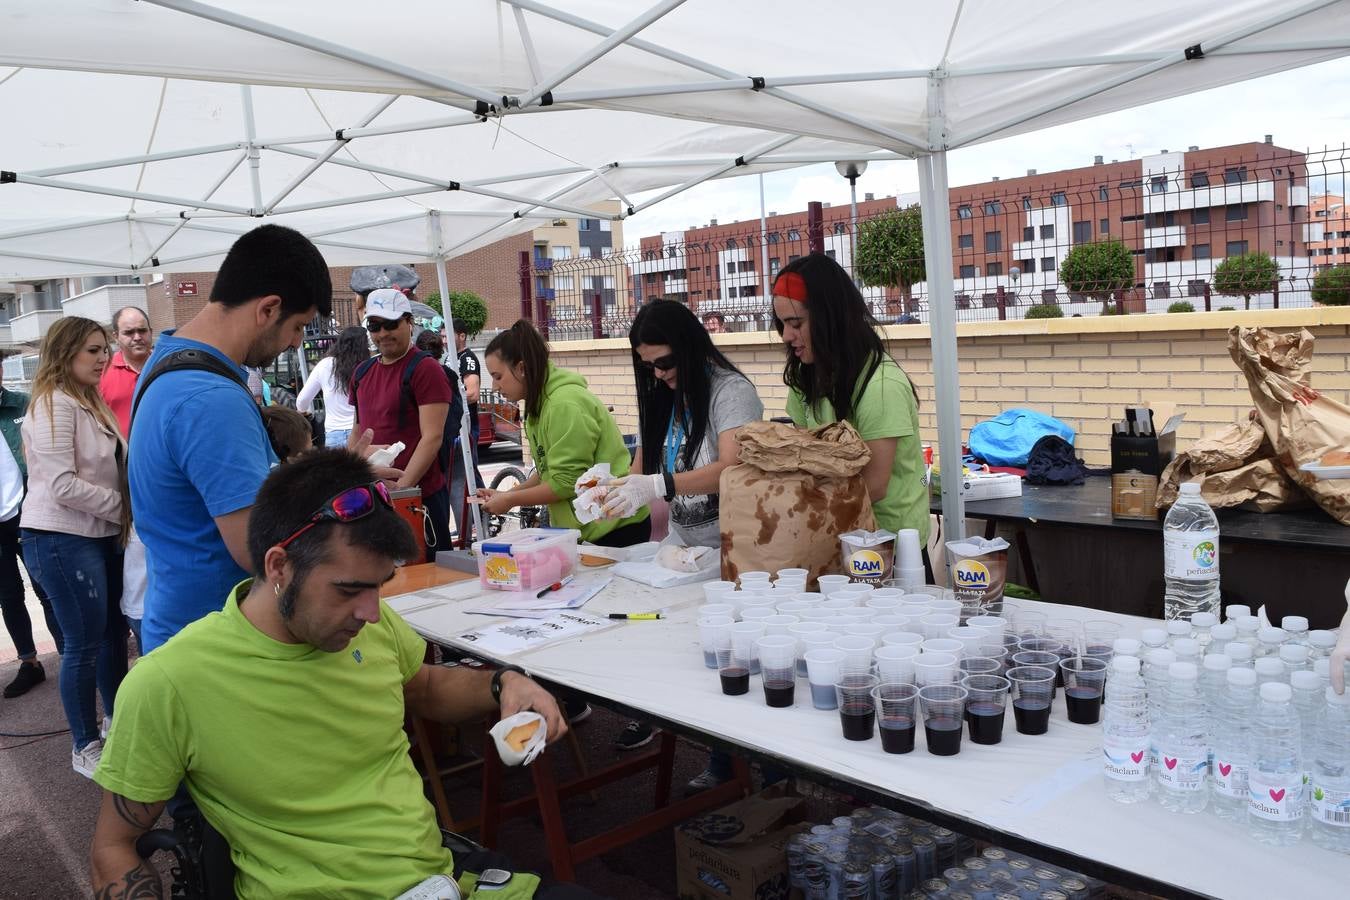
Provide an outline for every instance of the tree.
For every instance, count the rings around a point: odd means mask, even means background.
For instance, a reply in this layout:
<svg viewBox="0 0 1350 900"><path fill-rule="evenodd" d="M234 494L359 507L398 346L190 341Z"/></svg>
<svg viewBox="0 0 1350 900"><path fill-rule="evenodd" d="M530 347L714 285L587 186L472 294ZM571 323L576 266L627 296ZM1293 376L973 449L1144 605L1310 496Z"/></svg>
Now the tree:
<svg viewBox="0 0 1350 900"><path fill-rule="evenodd" d="M1342 264L1318 271L1314 279L1311 293L1314 303L1339 306L1350 305L1350 265Z"/></svg>
<svg viewBox="0 0 1350 900"><path fill-rule="evenodd" d="M480 295L472 291L450 291L451 310L456 326L465 329L470 337L478 334L486 323L488 313L486 304ZM437 291L424 296L423 301L444 317L444 311L441 298Z"/></svg>
<svg viewBox="0 0 1350 900"><path fill-rule="evenodd" d="M1188 301L1177 301L1170 304L1167 310L1168 313L1187 313L1196 311L1194 305Z"/></svg>
<svg viewBox="0 0 1350 900"><path fill-rule="evenodd" d="M1029 319L1062 318L1064 315L1062 308L1057 305L1049 305L1041 304L1030 307L1026 312L1024 318Z"/></svg>
<svg viewBox="0 0 1350 900"><path fill-rule="evenodd" d="M1250 309L1250 299L1253 294L1273 292L1276 288L1279 278L1279 266L1271 256L1261 251L1226 257L1215 269L1212 288L1218 293L1227 296L1243 296L1245 309Z"/></svg>
<svg viewBox="0 0 1350 900"><path fill-rule="evenodd" d="M1078 293L1100 300L1103 305L1102 314L1108 314L1109 302L1113 293L1126 290L1135 284L1135 264L1129 248L1121 241L1112 239L1074 245L1059 267L1059 278L1071 293Z"/></svg>
<svg viewBox="0 0 1350 900"><path fill-rule="evenodd" d="M864 284L870 287L895 287L900 291L903 312L913 312L912 285L926 278L922 225L919 204L913 205L859 223L854 264L855 271Z"/></svg>

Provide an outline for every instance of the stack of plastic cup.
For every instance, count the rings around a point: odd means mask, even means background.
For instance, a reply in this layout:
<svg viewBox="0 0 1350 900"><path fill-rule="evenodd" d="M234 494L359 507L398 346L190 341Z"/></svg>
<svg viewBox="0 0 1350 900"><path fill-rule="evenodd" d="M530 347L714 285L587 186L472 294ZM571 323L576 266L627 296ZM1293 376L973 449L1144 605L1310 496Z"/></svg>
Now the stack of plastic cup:
<svg viewBox="0 0 1350 900"><path fill-rule="evenodd" d="M958 615L946 613L933 613L923 617L921 621L922 631L926 638L945 638L950 629L958 626L959 622Z"/></svg>
<svg viewBox="0 0 1350 900"><path fill-rule="evenodd" d="M949 630L948 635L949 639L958 641L962 646L957 655L961 656L977 656L982 655L986 640L986 632L980 630L967 625L954 628Z"/></svg>
<svg viewBox="0 0 1350 900"><path fill-rule="evenodd" d="M717 580L704 583L703 588L705 594L705 598L708 603L728 602L723 595L735 591L736 585L734 582Z"/></svg>
<svg viewBox="0 0 1350 900"><path fill-rule="evenodd" d="M883 683L913 683L915 679L914 659L920 654L916 647L909 646L884 645L874 650L874 656L878 678Z"/></svg>
<svg viewBox="0 0 1350 900"><path fill-rule="evenodd" d="M941 638L926 638L920 646L924 652L935 653L946 653L954 655L959 659L964 646L960 640L945 637Z"/></svg>
<svg viewBox="0 0 1350 900"><path fill-rule="evenodd" d="M1007 671L1007 677L1011 683L1011 691L1017 732L1029 735L1038 735L1047 733L1051 707L1055 692L1055 674L1052 669L1040 666L1015 666Z"/></svg>
<svg viewBox="0 0 1350 900"><path fill-rule="evenodd" d="M945 684L955 682L958 671L958 662L955 654L923 652L913 658L915 671L916 683L922 686L933 684Z"/></svg>
<svg viewBox="0 0 1350 900"><path fill-rule="evenodd" d="M850 583L849 577L845 575L836 574L820 575L817 580L819 588L819 592L827 598L843 587Z"/></svg>
<svg viewBox="0 0 1350 900"><path fill-rule="evenodd" d="M766 705L779 708L793 706L796 674L796 655L797 639L789 635L768 635L756 641L759 658Z"/></svg>
<svg viewBox="0 0 1350 900"><path fill-rule="evenodd" d="M762 606L749 606L742 609L741 614L742 621L749 622L762 622L770 618L775 618L778 614L771 604Z"/></svg>
<svg viewBox="0 0 1350 900"><path fill-rule="evenodd" d="M910 617L896 614L883 614L872 617L872 623L887 626L887 632L903 631L907 628Z"/></svg>
<svg viewBox="0 0 1350 900"><path fill-rule="evenodd" d="M840 663L841 672L850 674L859 673L870 673L875 642L872 638L852 635L846 635L835 638L835 648L844 653L844 657Z"/></svg>
<svg viewBox="0 0 1350 900"><path fill-rule="evenodd" d="M759 664L755 643L759 638L764 636L765 630L764 626L761 622L743 621L730 625L733 653L733 657L746 663L747 675L759 674Z"/></svg>
<svg viewBox="0 0 1350 900"><path fill-rule="evenodd" d="M889 631L888 626L859 621L845 626L843 634L871 638L874 643L879 642L884 634Z"/></svg>
<svg viewBox="0 0 1350 900"><path fill-rule="evenodd" d="M993 674L970 674L963 677L959 683L969 692L965 710L972 743L991 745L1000 743L1003 729L1005 710L1010 684L1009 679Z"/></svg>
<svg viewBox="0 0 1350 900"><path fill-rule="evenodd" d="M907 592L911 587L917 588L923 585L926 580L922 556L922 547L917 529L901 529L897 534L894 566L892 580Z"/></svg>
<svg viewBox="0 0 1350 900"><path fill-rule="evenodd" d="M741 590L744 591L754 589L768 589L771 585L771 574L766 571L759 571L749 571L740 573L739 581Z"/></svg>
<svg viewBox="0 0 1350 900"><path fill-rule="evenodd" d="M796 624L801 620L795 615L779 613L763 619L766 631L766 635L785 635L789 634L789 627Z"/></svg>
<svg viewBox="0 0 1350 900"><path fill-rule="evenodd" d="M720 645L730 649L730 627L735 621L732 616L725 614L714 614L701 617L697 620L705 667L713 669L719 669L718 652Z"/></svg>
<svg viewBox="0 0 1350 900"><path fill-rule="evenodd" d="M806 658L807 653L815 649L827 648L833 650L834 642L837 636L826 630L811 632L797 633L798 643L798 650L797 673L799 677L808 677ZM799 623L795 628L816 623Z"/></svg>
<svg viewBox="0 0 1350 900"><path fill-rule="evenodd" d="M898 631L891 631L884 634L881 639L883 645L906 646L913 646L917 648L922 644L925 639L922 634L914 632Z"/></svg>
<svg viewBox="0 0 1350 900"><path fill-rule="evenodd" d="M883 681L873 689L872 694L884 752L894 754L908 753L913 750L916 727L918 688L909 683Z"/></svg>
<svg viewBox="0 0 1350 900"><path fill-rule="evenodd" d="M876 712L872 692L878 685L878 679L870 674L843 672L835 686L844 739L852 741L866 741L873 738Z"/></svg>
<svg viewBox="0 0 1350 900"><path fill-rule="evenodd" d="M1098 656L1066 658L1061 664L1065 685L1065 694L1069 721L1078 724L1092 725L1099 722L1105 681L1107 676L1108 660Z"/></svg>
<svg viewBox="0 0 1350 900"><path fill-rule="evenodd" d="M924 722L927 747L930 754L946 756L955 755L960 752L960 748L965 706L969 693L966 688L956 684L943 683L926 685L920 688L918 695Z"/></svg>
<svg viewBox="0 0 1350 900"><path fill-rule="evenodd" d="M808 681L811 693L813 707L817 709L837 709L837 697L835 688L840 676L840 666L845 657L844 652L832 647L813 647L805 653Z"/></svg>

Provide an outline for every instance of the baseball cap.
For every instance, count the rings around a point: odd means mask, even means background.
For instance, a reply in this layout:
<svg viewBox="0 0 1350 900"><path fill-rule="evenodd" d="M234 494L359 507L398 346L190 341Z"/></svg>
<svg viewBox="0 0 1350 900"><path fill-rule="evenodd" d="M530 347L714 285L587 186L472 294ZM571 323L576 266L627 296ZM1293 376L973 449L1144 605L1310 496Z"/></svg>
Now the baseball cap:
<svg viewBox="0 0 1350 900"><path fill-rule="evenodd" d="M371 318L378 318L390 321L396 321L406 315L410 316L412 312L410 301L402 292L389 288L373 290L366 299L365 320L367 324Z"/></svg>

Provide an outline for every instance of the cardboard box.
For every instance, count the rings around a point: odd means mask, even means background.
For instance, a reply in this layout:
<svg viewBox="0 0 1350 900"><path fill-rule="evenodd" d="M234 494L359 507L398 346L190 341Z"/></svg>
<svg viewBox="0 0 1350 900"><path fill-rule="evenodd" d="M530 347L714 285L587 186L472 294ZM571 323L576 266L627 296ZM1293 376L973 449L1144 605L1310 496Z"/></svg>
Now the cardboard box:
<svg viewBox="0 0 1350 900"><path fill-rule="evenodd" d="M1112 434L1110 446L1112 481L1112 514L1114 518L1157 519L1158 513L1155 503L1160 476L1175 454L1176 432L1185 415L1180 413L1170 416L1159 427L1160 415L1151 408L1150 412L1156 429L1156 434L1144 436Z"/></svg>
<svg viewBox="0 0 1350 900"><path fill-rule="evenodd" d="M972 473L964 476L961 486L961 492L965 502L972 502L982 500L1018 497L1022 495L1022 478L1012 473Z"/></svg>
<svg viewBox="0 0 1350 900"><path fill-rule="evenodd" d="M809 828L809 824L799 821L803 800L788 795L779 785L688 822L676 829L677 894L680 900L785 900L789 895L786 860L786 843L791 836Z"/></svg>

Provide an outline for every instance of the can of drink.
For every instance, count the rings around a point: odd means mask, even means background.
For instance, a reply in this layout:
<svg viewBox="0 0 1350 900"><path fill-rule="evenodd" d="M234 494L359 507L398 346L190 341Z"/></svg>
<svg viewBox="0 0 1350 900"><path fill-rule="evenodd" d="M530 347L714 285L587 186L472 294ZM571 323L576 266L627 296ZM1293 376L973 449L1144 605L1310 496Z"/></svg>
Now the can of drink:
<svg viewBox="0 0 1350 900"><path fill-rule="evenodd" d="M917 864L915 852L908 842L896 841L890 845L890 851L897 878L897 889L902 895L912 891L920 880L917 875Z"/></svg>
<svg viewBox="0 0 1350 900"><path fill-rule="evenodd" d="M980 854L984 859L992 861L1006 861L1008 857L1007 853L1001 848L992 846L984 849Z"/></svg>
<svg viewBox="0 0 1350 900"><path fill-rule="evenodd" d="M851 861L843 867L842 878L842 889L839 895L842 900L874 900L873 883L873 876L870 866L855 861Z"/></svg>
<svg viewBox="0 0 1350 900"><path fill-rule="evenodd" d="M958 838L955 832L944 827L931 827L928 833L936 841L938 849L938 863L943 869L956 865L958 858Z"/></svg>
<svg viewBox="0 0 1350 900"><path fill-rule="evenodd" d="M999 892L995 884L992 881L972 879L968 884L969 891L975 898L975 900L993 900Z"/></svg>
<svg viewBox="0 0 1350 900"><path fill-rule="evenodd" d="M1042 891L1036 900L1069 900L1069 896L1063 892L1056 889Z"/></svg>
<svg viewBox="0 0 1350 900"><path fill-rule="evenodd" d="M931 878L923 881L919 888L926 893L928 897L946 897L949 893L949 886L942 878Z"/></svg>
<svg viewBox="0 0 1350 900"><path fill-rule="evenodd" d="M805 861L805 852L804 848L810 839L807 834L800 833L792 835L788 840L785 849L789 883L793 887L801 890L805 890L805 882L803 872Z"/></svg>
<svg viewBox="0 0 1350 900"><path fill-rule="evenodd" d="M888 850L881 849L873 856L871 866L874 896L879 900L892 900L898 893L898 878L896 866L893 857Z"/></svg>
<svg viewBox="0 0 1350 900"><path fill-rule="evenodd" d="M984 857L971 857L966 859L962 862L962 866L973 873L983 873L989 869L989 863Z"/></svg>
<svg viewBox="0 0 1350 900"><path fill-rule="evenodd" d="M814 838L810 838L802 846L802 859L801 876L807 892L815 891L826 892L829 885L828 875L824 859L827 849L824 843Z"/></svg>
<svg viewBox="0 0 1350 900"><path fill-rule="evenodd" d="M824 859L827 876L829 896L833 898L841 898L844 881L844 872L845 854L832 850L825 855Z"/></svg>
<svg viewBox="0 0 1350 900"><path fill-rule="evenodd" d="M968 871L959 867L949 867L942 872L942 877L953 887L961 886L966 882L970 880L971 876Z"/></svg>
<svg viewBox="0 0 1350 900"><path fill-rule="evenodd" d="M1032 862L1024 857L1019 856L1008 859L1008 866L1016 878L1026 877L1030 874L1032 867Z"/></svg>
<svg viewBox="0 0 1350 900"><path fill-rule="evenodd" d="M1018 880L1017 884L1017 888L1025 896L1029 898L1036 898L1044 888L1042 882L1035 878L1029 877L1025 877Z"/></svg>
<svg viewBox="0 0 1350 900"><path fill-rule="evenodd" d="M1057 883L1064 873L1058 870L1045 865L1040 865L1035 868L1032 873L1034 877L1043 882Z"/></svg>
<svg viewBox="0 0 1350 900"><path fill-rule="evenodd" d="M912 839L911 844L916 856L917 870L917 876L920 882L925 882L934 877L939 871L937 864L937 846L935 841L927 835L915 834Z"/></svg>
<svg viewBox="0 0 1350 900"><path fill-rule="evenodd" d="M1057 885L1057 889L1068 895L1073 900L1086 900L1090 895L1090 890L1085 880L1073 875L1061 878Z"/></svg>

